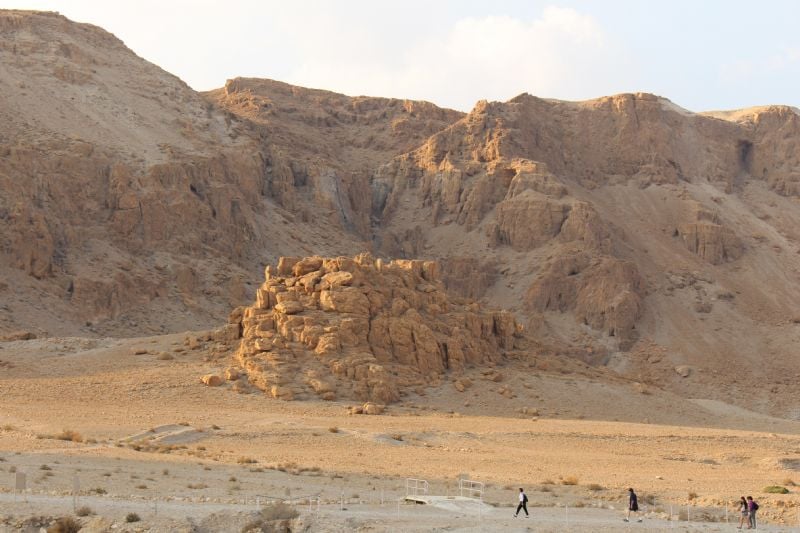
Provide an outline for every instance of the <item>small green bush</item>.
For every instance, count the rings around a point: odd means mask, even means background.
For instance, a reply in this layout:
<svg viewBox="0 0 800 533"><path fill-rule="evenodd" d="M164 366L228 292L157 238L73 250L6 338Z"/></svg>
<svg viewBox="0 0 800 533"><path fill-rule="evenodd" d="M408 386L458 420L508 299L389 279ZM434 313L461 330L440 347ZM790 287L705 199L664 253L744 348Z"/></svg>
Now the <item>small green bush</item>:
<svg viewBox="0 0 800 533"><path fill-rule="evenodd" d="M764 487L763 492L767 493L776 494L787 494L790 492L786 487L774 485L770 486Z"/></svg>

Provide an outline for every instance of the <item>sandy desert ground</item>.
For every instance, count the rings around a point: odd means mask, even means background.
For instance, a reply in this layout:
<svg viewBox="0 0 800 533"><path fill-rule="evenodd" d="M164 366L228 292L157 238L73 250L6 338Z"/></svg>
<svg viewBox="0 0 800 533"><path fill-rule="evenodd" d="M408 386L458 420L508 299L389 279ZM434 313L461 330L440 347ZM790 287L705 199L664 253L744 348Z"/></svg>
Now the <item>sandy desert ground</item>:
<svg viewBox="0 0 800 533"><path fill-rule="evenodd" d="M537 530L617 531L626 528L702 530L726 530L725 505L749 493L761 502L760 521L775 531L799 527L800 500L794 482L800 483L800 423L767 417L716 402L680 400L656 389L643 391L633 383L599 379L588 371L539 371L519 362L495 369L505 376L502 384L518 392L511 399L484 385L459 393L449 383L405 399L379 416L348 415L349 404L333 402L281 402L258 393L238 394L228 386L203 387L197 376L224 368L228 359L185 348L183 334L134 339L57 338L0 343L0 531L25 531L87 505L95 514L81 519L85 531L238 531L255 516L257 506L284 499L301 511L294 530L324 531ZM485 483L484 503L445 499L438 505L397 505L406 494L406 477L428 480L430 495L458 496L460 477ZM647 508L643 524L621 522L627 486L636 487ZM511 518L517 488L527 488L534 519ZM28 492L21 496L13 493L16 472L26 472ZM764 494L764 486L787 486L788 495ZM135 511L143 521L126 524L125 515ZM619 412L618 420L602 420L602 413ZM73 491L77 479L80 488L76 502Z"/></svg>

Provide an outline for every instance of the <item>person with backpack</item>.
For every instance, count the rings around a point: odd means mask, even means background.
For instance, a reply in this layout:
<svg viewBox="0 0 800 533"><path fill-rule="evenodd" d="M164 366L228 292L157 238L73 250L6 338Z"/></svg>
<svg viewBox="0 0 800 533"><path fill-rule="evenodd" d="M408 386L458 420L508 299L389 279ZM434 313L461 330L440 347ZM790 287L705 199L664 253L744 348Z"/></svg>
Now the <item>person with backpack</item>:
<svg viewBox="0 0 800 533"><path fill-rule="evenodd" d="M527 508L528 497L524 492L523 488L519 488L519 503L515 512L514 517L517 517L520 511L520 510L524 510L526 518L530 516L529 515Z"/></svg>
<svg viewBox="0 0 800 533"><path fill-rule="evenodd" d="M633 488L629 488L629 502L627 514L623 521L629 522L631 512L638 513L639 509L638 504L638 499L636 494ZM643 522L641 517L637 519L637 522Z"/></svg>
<svg viewBox="0 0 800 533"><path fill-rule="evenodd" d="M737 526L737 529L742 529L743 525L744 525L745 521L748 521L748 529L749 527L749 507L747 499L743 495L740 499L738 506L740 513L740 519L739 526Z"/></svg>
<svg viewBox="0 0 800 533"><path fill-rule="evenodd" d="M756 513L760 506L753 500L752 496L748 496L747 499L748 510L749 524L749 529L756 529Z"/></svg>

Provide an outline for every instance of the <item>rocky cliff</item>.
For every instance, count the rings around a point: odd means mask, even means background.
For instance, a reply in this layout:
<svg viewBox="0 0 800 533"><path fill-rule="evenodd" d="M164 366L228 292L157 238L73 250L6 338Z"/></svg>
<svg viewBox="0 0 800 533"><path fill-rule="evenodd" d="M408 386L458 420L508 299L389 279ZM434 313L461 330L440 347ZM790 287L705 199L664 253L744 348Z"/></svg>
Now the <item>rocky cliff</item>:
<svg viewBox="0 0 800 533"><path fill-rule="evenodd" d="M751 397L760 406L796 413L779 399L791 396L798 360L795 351L800 265L800 113L785 105L695 115L654 94L623 94L582 102L553 101L523 94L507 102L479 102L468 115L423 102L341 95L264 80L236 78L210 93L198 94L175 77L138 57L107 31L50 13L2 11L0 15L0 276L0 333L25 329L37 333L127 335L208 327L221 321L231 307L253 300L264 265L277 263L279 257L352 257L366 250L376 257L436 261L449 298L475 298L482 308L506 309L538 340L567 357L578 357L656 387L728 400ZM295 322L306 314L316 320L332 311L308 307L292 315L276 300L258 311ZM368 335L357 346L383 366L402 357L387 345L383 350ZM388 308L369 312L370 332L395 317ZM305 346L303 356L325 377L330 370ZM416 377L441 372L413 364L410 371ZM279 292L296 293L286 273ZM427 307L409 306L428 324ZM386 291L376 277L369 291ZM299 343L288 330L277 337ZM279 350L281 361L295 361Z"/></svg>

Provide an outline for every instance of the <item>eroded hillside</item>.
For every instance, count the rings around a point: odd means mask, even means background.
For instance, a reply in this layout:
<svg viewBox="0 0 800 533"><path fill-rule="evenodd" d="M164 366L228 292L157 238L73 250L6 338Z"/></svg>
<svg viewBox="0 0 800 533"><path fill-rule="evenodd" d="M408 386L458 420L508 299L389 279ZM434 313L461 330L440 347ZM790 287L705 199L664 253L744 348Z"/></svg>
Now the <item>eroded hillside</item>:
<svg viewBox="0 0 800 533"><path fill-rule="evenodd" d="M630 378L687 395L732 400L789 417L800 416L795 402L798 281L800 226L800 116L795 109L779 106L695 115L653 94L625 94L583 102L559 102L521 95L505 103L479 102L468 115L422 102L347 96L265 80L236 78L218 90L200 95L175 77L140 58L104 30L48 13L1 11L0 16L0 268L0 333L23 329L37 333L130 335L206 327L221 322L232 307L252 301L264 266L283 256L352 256L368 250L378 257L436 260L450 296L475 299L490 307L507 309L548 352L607 366Z"/></svg>

